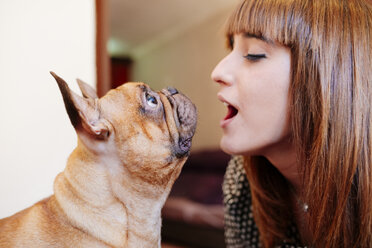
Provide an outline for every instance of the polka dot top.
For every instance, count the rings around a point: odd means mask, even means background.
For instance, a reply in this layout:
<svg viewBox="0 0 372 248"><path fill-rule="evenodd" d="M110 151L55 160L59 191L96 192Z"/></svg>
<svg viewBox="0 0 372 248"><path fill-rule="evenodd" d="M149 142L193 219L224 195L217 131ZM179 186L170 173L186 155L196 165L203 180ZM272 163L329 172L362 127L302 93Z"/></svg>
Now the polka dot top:
<svg viewBox="0 0 372 248"><path fill-rule="evenodd" d="M225 239L227 248L255 248L262 247L259 238L259 232L253 217L252 208L251 194L248 181L243 166L243 157L237 156L231 159L227 168L223 184L224 202L225 210ZM276 247L283 248L300 248L302 247L296 227L294 225L286 231L288 239L284 240L282 244Z"/></svg>

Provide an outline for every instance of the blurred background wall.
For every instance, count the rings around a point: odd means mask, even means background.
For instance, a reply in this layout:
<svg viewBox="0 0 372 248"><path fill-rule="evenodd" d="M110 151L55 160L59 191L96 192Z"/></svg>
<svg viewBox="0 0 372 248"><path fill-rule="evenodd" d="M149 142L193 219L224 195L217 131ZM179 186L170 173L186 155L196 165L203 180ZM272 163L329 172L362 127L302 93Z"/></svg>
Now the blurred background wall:
<svg viewBox="0 0 372 248"><path fill-rule="evenodd" d="M64 168L68 155L76 145L76 136L67 116L59 90L55 81L48 71L53 71L65 79L76 90L75 78L79 77L94 86L96 82L95 63L95 9L94 1L88 0L32 0L1 0L0 5L0 179L0 218L7 216L20 210L51 194L55 176Z"/></svg>
<svg viewBox="0 0 372 248"><path fill-rule="evenodd" d="M54 71L66 80L72 89L78 92L75 81L77 77L100 89L102 94L110 88L128 81L144 81L157 90L169 85L175 87L190 97L199 110L199 123L193 143L193 151L213 149L218 149L221 133L219 122L226 112L225 107L215 98L219 87L209 78L213 68L227 53L223 33L223 24L238 0L159 0L155 1L141 0L112 0L108 1L92 0L5 0L0 2L0 162L0 218L7 216L20 210L51 194L54 178L64 168L68 155L76 145L76 135L69 121L57 86L49 71ZM99 27L105 30L102 37L97 36L97 16L100 12L105 19ZM107 41L107 51L103 51L103 58L97 55L96 44ZM112 71L100 72L100 60L109 60ZM101 2L102 14L96 7L97 2Z"/></svg>

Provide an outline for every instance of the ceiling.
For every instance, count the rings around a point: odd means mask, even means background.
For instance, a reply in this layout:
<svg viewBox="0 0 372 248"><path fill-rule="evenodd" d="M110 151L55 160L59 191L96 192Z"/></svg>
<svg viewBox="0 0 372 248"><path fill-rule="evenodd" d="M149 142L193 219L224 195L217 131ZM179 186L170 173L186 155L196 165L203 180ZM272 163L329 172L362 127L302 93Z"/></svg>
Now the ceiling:
<svg viewBox="0 0 372 248"><path fill-rule="evenodd" d="M110 36L108 50L113 55L126 55L139 56L143 53L162 42L171 38L193 26L203 22L217 14L236 4L240 0L110 0Z"/></svg>

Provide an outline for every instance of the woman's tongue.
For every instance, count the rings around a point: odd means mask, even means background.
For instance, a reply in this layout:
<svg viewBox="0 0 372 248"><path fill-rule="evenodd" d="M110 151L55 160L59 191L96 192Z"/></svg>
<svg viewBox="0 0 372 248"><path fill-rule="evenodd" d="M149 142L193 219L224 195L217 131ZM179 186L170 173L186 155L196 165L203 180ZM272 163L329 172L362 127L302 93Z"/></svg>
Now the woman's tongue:
<svg viewBox="0 0 372 248"><path fill-rule="evenodd" d="M230 119L236 116L238 112L238 110L232 106L230 105L228 105L228 112L225 118L223 119L226 120Z"/></svg>

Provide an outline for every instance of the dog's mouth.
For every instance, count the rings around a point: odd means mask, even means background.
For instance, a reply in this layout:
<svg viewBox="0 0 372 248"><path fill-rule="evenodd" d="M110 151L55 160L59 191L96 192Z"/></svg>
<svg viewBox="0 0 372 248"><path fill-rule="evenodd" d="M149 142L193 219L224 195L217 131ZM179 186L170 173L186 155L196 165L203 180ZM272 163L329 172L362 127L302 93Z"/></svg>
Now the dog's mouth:
<svg viewBox="0 0 372 248"><path fill-rule="evenodd" d="M179 134L172 134L175 144L175 154L177 158L183 157L188 155L191 147L192 139L196 129L197 119L197 111L195 105L191 101L191 100L181 93L179 93L175 88L168 87L160 92L165 95L170 104L172 108L175 124Z"/></svg>

